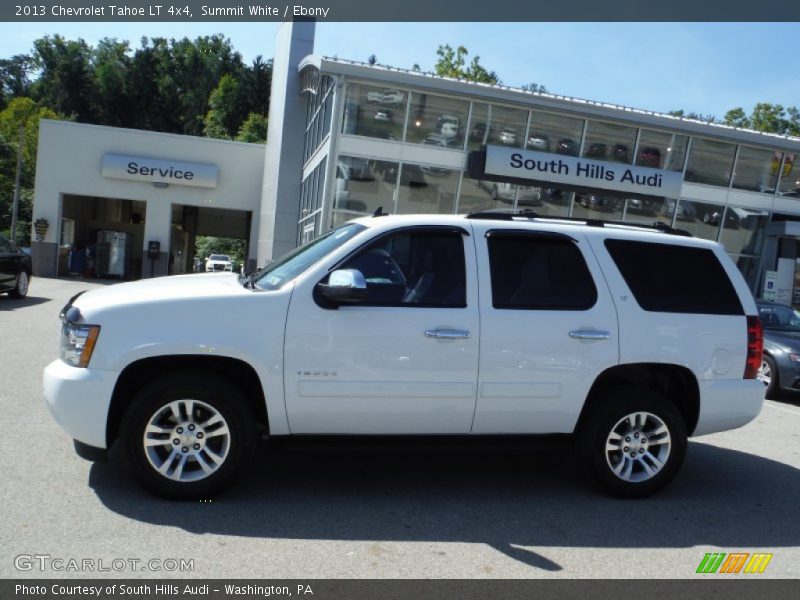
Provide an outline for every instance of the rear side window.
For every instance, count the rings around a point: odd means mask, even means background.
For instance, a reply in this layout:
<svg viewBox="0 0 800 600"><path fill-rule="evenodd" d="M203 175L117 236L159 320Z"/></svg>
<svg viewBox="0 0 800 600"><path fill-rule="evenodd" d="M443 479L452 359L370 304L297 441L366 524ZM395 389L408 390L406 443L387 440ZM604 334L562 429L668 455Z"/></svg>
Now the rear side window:
<svg viewBox="0 0 800 600"><path fill-rule="evenodd" d="M744 315L743 308L736 292L725 271L713 251L709 249L656 243L607 239L605 245L638 303L645 311L662 312L731 315Z"/></svg>
<svg viewBox="0 0 800 600"><path fill-rule="evenodd" d="M591 275L580 251L573 240L565 236L545 236L491 231L487 236L491 277L493 307L497 309L540 310L587 310L596 303L597 292Z"/></svg>

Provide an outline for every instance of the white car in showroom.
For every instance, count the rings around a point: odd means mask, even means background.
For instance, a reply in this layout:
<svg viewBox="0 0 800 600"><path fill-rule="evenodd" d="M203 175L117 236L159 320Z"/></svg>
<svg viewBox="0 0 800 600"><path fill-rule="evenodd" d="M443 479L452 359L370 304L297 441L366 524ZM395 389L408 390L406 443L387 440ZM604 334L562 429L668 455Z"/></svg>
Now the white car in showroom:
<svg viewBox="0 0 800 600"><path fill-rule="evenodd" d="M233 271L233 266L230 256L221 254L212 254L205 260L205 272L212 272Z"/></svg>

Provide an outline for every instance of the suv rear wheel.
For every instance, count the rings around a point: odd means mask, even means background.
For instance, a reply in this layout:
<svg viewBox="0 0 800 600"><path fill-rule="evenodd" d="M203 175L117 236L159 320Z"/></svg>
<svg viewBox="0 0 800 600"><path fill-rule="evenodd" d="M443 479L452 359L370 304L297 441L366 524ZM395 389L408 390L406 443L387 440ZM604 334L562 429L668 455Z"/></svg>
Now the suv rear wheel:
<svg viewBox="0 0 800 600"><path fill-rule="evenodd" d="M615 496L627 498L639 498L649 496L663 489L675 476L684 459L687 446L687 432L680 413L666 398L648 388L626 387L613 389L598 399L584 417L578 432L579 459L602 489Z"/></svg>
<svg viewBox="0 0 800 600"><path fill-rule="evenodd" d="M202 499L210 497L230 484L249 463L254 451L257 439L253 418L240 391L224 378L193 371L188 371L162 377L138 393L123 420L121 430L130 464L135 474L144 487L156 495L177 499Z"/></svg>

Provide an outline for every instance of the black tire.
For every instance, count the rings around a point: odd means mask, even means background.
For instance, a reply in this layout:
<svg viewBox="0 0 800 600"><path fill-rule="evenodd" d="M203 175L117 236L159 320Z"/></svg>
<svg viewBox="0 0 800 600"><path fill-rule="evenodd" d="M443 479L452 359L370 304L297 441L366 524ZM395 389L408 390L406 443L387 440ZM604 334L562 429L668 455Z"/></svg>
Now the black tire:
<svg viewBox="0 0 800 600"><path fill-rule="evenodd" d="M601 488L611 495L622 498L641 498L649 496L663 489L676 475L684 459L687 446L687 432L682 417L677 408L661 395L645 387L626 386L611 389L594 399L593 404L583 416L576 432L578 456L581 465ZM643 448L633 436L635 430L631 430L630 442L625 442L630 438L623 434L619 444L629 443L628 447L637 454L632 470L627 481L612 471L612 462L628 461L627 453L623 456L622 448L617 452L606 453L606 443L614 427L631 428L628 422L620 424L625 417L634 413L648 413L667 427L671 442L668 452L664 458L662 467L651 476L646 473L645 466L653 471L655 463L650 461L650 451L657 453L662 451L662 446L651 440L644 441L649 445ZM649 418L641 431L646 432L654 427L655 420ZM639 455L638 450L643 450L643 456Z"/></svg>
<svg viewBox="0 0 800 600"><path fill-rule="evenodd" d="M774 399L778 394L780 388L779 373L774 359L765 353L762 357L762 362L766 364L770 371L770 382L766 386L765 395L765 399Z"/></svg>
<svg viewBox="0 0 800 600"><path fill-rule="evenodd" d="M253 416L241 391L231 382L223 377L198 371L181 371L161 377L137 393L131 405L124 415L120 428L120 437L132 472L143 486L153 494L170 499L193 500L209 498L230 485L249 465L257 444L257 434ZM159 445L157 449L146 450L144 441L146 427L159 412L169 427L180 425L167 409L172 401L195 400L195 419L186 416L188 403L183 403L181 422L197 421L196 431L191 435L186 427L186 434L200 437L204 415L210 414L209 408L220 415L229 432L228 436L218 435L212 440L211 424L204 440L196 439L187 442L183 441L174 448L176 452L195 442L204 446L199 452L188 449L191 454L183 458L187 474L202 478L192 481L178 481L158 472L152 461L167 460L169 445ZM202 463L213 465L216 469L210 475L201 475L200 462L195 454L201 454ZM177 468L166 470L176 472L182 457L178 454L172 462ZM171 443L174 432L167 434L156 434ZM210 459L218 453L225 456L217 460L218 466Z"/></svg>
<svg viewBox="0 0 800 600"><path fill-rule="evenodd" d="M21 299L27 296L29 287L29 281L30 277L27 271L23 270L18 274L15 286L9 293L10 298Z"/></svg>

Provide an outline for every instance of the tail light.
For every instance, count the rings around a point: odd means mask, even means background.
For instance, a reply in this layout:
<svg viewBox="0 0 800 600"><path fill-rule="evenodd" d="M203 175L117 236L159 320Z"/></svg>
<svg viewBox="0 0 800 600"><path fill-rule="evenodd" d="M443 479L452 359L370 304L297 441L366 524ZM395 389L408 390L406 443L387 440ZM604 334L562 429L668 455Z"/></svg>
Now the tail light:
<svg viewBox="0 0 800 600"><path fill-rule="evenodd" d="M761 365L763 348L763 326L758 316L747 316L747 354L746 365L744 373L744 379L755 379Z"/></svg>

